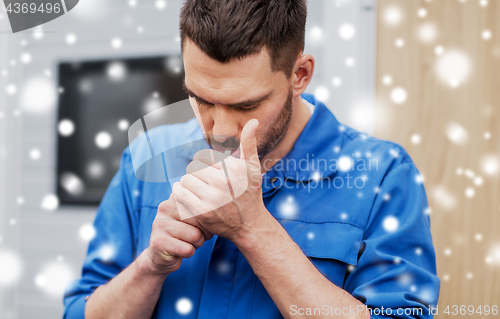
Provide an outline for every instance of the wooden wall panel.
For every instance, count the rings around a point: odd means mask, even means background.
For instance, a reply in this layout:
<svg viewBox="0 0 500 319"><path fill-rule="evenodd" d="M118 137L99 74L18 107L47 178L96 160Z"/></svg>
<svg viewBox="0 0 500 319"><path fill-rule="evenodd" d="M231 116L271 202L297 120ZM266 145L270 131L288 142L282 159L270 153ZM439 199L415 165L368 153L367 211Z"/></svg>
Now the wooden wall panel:
<svg viewBox="0 0 500 319"><path fill-rule="evenodd" d="M423 175L430 206L433 237L437 255L438 273L442 281L439 306L440 318L449 317L442 312L447 305L500 305L500 181L497 168L500 149L500 1L494 0L378 0L377 61L377 118L376 133L378 137L398 142L407 149ZM459 78L465 64L458 60L445 73L450 75L448 83L441 81L436 70L443 58L447 59L453 51L460 51L470 62L470 75L460 82L452 81ZM403 88L407 94L406 102L397 104L391 97L397 88ZM418 32L426 24L427 43L418 36ZM383 80L384 76L389 76L393 79L391 84ZM401 38L405 44L398 47L395 42ZM486 157L490 159L486 166L483 161ZM490 31L490 37L483 31ZM468 316L474 319L480 315ZM435 38L430 37L435 30Z"/></svg>

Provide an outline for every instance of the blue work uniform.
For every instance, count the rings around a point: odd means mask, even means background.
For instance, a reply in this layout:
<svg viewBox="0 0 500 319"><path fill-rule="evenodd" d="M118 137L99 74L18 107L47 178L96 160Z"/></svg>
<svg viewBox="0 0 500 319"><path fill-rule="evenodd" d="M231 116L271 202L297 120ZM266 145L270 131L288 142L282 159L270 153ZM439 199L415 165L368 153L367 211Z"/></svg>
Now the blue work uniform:
<svg viewBox="0 0 500 319"><path fill-rule="evenodd" d="M329 109L312 95L305 94L301 96L315 108L313 114L290 152L263 176L262 195L266 208L279 222L321 273L330 281L346 291L373 310L372 318L433 318L428 309L437 306L440 282L436 274L436 263L430 228L429 210L421 175L405 150L397 144L372 137L339 123ZM129 147L122 154L120 168L112 180L98 209L94 224L96 235L90 242L81 277L69 285L64 295L65 319L84 319L85 298L101 285L106 284L134 261L148 245L158 205L169 197L171 190L169 183L150 183L139 180L134 173ZM183 260L179 269L167 276L152 318L283 318L275 304L243 255L233 243L224 238L213 235L191 258ZM184 141L203 138L203 134L195 118L185 123L162 126L150 134L151 141L173 147ZM316 305L323 311L336 303L333 299L330 305Z"/></svg>

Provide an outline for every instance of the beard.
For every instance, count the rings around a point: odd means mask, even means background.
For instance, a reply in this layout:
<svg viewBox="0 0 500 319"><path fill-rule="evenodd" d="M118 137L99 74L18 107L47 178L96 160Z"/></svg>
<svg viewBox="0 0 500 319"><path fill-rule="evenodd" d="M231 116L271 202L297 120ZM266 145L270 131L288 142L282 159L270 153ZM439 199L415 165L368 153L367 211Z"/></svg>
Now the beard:
<svg viewBox="0 0 500 319"><path fill-rule="evenodd" d="M291 121L293 110L293 90L290 86L286 101L273 124L263 133L264 139L260 144L258 141L257 150L259 159L263 158L279 144L287 131ZM240 141L237 137L231 136L214 136L205 136L205 139L212 149L223 152L230 150L232 153L240 147ZM224 142L220 142L217 140L224 140Z"/></svg>
<svg viewBox="0 0 500 319"><path fill-rule="evenodd" d="M267 155L280 143L282 139L285 135L287 131L291 121L293 110L293 90L290 86L287 98L282 108L280 113L277 118L274 122L263 135L265 139L257 146L258 153L259 159L263 158Z"/></svg>

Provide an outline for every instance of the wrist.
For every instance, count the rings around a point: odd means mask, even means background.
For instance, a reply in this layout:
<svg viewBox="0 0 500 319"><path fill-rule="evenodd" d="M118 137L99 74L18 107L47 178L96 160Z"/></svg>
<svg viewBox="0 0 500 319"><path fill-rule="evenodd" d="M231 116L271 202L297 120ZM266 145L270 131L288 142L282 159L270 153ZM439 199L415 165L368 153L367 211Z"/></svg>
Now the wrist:
<svg viewBox="0 0 500 319"><path fill-rule="evenodd" d="M268 243L273 241L275 236L281 236L281 231L285 231L274 217L266 210L266 214L262 214L260 219L254 222L252 227L238 233L238 235L233 242L241 252L247 252L262 251Z"/></svg>
<svg viewBox="0 0 500 319"><path fill-rule="evenodd" d="M162 277L166 278L171 272L171 271L162 270L158 268L155 264L152 253L150 247L148 247L142 252L136 260L137 265L139 272L156 277L162 278Z"/></svg>

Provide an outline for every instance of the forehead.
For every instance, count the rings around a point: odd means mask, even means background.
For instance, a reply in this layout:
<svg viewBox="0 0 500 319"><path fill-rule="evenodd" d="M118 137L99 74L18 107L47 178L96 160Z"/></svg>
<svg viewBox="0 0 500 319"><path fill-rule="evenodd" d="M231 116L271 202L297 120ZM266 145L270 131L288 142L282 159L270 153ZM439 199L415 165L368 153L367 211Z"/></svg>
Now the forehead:
<svg viewBox="0 0 500 319"><path fill-rule="evenodd" d="M232 99L236 95L242 95L244 91L249 90L261 92L269 90L270 87L274 87L280 78L285 78L283 72L273 72L271 68L271 59L267 49L264 47L258 54L254 54L241 59L234 59L226 63L222 63L211 58L190 40L186 39L184 46L183 53L186 86L192 91L201 97L211 98L213 102L223 103L225 99ZM229 104L233 101L225 101ZM248 91L244 96L248 96Z"/></svg>

